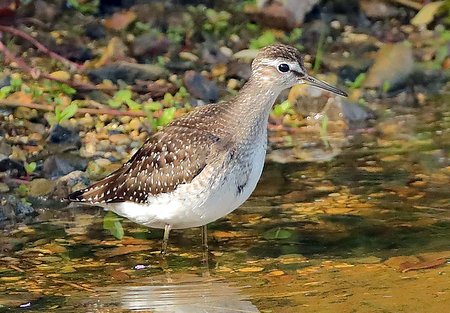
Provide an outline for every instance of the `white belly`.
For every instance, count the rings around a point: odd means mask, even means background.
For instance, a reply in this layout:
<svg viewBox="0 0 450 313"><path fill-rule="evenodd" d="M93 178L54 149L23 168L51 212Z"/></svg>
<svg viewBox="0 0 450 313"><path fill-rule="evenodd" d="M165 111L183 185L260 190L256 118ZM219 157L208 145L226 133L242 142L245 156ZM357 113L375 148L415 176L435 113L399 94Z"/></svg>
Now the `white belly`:
<svg viewBox="0 0 450 313"><path fill-rule="evenodd" d="M238 193L238 182L243 174L232 170L225 173L217 173L217 169L207 166L201 173L188 184L181 185L171 192L149 197L149 204L138 204L129 202L105 204L105 207L137 223L156 228L162 228L169 223L173 229L180 229L201 226L214 221L226 215L234 210L247 200L257 185L263 169L266 151L265 145L261 145L253 153L250 161L251 169L245 184Z"/></svg>

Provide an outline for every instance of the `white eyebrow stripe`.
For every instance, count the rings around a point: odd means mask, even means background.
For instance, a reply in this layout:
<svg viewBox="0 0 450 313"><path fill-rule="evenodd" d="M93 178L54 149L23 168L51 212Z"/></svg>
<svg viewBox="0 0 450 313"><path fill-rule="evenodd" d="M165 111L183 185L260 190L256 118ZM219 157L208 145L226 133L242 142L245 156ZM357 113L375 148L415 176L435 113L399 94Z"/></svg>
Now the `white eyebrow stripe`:
<svg viewBox="0 0 450 313"><path fill-rule="evenodd" d="M277 59L263 59L260 63L260 64L272 66L276 68L279 64L284 63L288 64L291 70L293 70L301 73L305 72L301 68L298 62L292 62L284 60L284 59L279 58Z"/></svg>

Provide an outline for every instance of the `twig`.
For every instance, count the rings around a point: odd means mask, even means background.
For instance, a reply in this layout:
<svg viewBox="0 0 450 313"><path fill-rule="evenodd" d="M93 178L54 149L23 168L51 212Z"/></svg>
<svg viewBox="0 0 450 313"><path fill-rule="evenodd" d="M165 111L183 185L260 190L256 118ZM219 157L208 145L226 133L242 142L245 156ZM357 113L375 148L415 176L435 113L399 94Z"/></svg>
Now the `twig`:
<svg viewBox="0 0 450 313"><path fill-rule="evenodd" d="M389 0L390 2L394 2L402 5L405 6L409 7L416 10L421 10L423 7L423 5L419 3L412 0Z"/></svg>
<svg viewBox="0 0 450 313"><path fill-rule="evenodd" d="M8 59L12 62L16 63L18 67L29 74L33 79L37 79L42 78L54 81L68 85L79 91L90 91L97 90L107 92L113 92L119 90L120 88L116 86L99 86L89 83L84 83L61 79L42 72L37 68L29 66L23 59L19 57L14 54L5 46L0 39L0 51L4 54L6 59ZM153 83L145 86L137 85L128 87L133 91L137 92L142 93L150 92L152 97L159 97L163 95L171 89L170 85L165 87Z"/></svg>
<svg viewBox="0 0 450 313"><path fill-rule="evenodd" d="M114 116L128 116L141 117L145 117L148 115L142 111L123 111L112 109L105 108L103 109L83 108L79 108L76 114L79 115L88 114L97 115L104 114ZM20 103L2 100L0 100L0 106L9 107L25 107L42 111L54 112L54 108L52 105L32 103Z"/></svg>
<svg viewBox="0 0 450 313"><path fill-rule="evenodd" d="M84 68L83 67L83 65L78 64L69 60L58 54L52 51L46 47L32 36L16 28L2 25L0 25L0 31L3 32L7 32L19 37L20 37L28 41L34 45L37 49L55 59L63 63L68 65L73 68L78 69Z"/></svg>

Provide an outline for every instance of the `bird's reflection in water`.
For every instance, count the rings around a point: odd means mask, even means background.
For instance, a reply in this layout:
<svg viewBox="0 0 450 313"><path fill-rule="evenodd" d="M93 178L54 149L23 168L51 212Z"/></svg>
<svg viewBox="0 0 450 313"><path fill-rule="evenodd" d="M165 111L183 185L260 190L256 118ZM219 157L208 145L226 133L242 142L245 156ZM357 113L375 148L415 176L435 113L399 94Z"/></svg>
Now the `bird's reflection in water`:
<svg viewBox="0 0 450 313"><path fill-rule="evenodd" d="M231 312L250 313L260 312L253 304L240 293L240 288L218 279L187 274L173 274L153 277L149 278L137 285L117 286L105 289L99 290L100 296L96 305L104 308L113 306L128 310L135 311L161 313L227 313Z"/></svg>

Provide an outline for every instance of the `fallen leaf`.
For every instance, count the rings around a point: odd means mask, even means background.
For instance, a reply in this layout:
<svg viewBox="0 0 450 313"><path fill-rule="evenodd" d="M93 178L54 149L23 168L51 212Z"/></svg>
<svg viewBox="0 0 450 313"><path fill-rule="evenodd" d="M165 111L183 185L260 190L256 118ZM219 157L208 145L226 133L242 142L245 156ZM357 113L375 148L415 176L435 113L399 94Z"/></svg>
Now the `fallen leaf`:
<svg viewBox="0 0 450 313"><path fill-rule="evenodd" d="M124 255L135 252L143 251L152 249L151 248L151 247L147 245L130 245L126 246L120 246L111 250L103 251L98 252L97 255L101 256L112 257Z"/></svg>
<svg viewBox="0 0 450 313"><path fill-rule="evenodd" d="M237 271L241 272L260 272L264 270L264 268L262 267L244 267L246 268L242 268Z"/></svg>
<svg viewBox="0 0 450 313"><path fill-rule="evenodd" d="M402 273L415 270L428 269L435 268L444 264L448 261L444 258L438 258L440 259L436 259L429 261L425 261L414 263L408 261L400 264L399 269Z"/></svg>
<svg viewBox="0 0 450 313"><path fill-rule="evenodd" d="M423 25L427 25L434 20L434 18L440 8L444 3L444 1L438 1L434 2L431 2L425 5L415 16L411 21L411 24L417 26Z"/></svg>
<svg viewBox="0 0 450 313"><path fill-rule="evenodd" d="M118 31L124 30L125 28L135 20L137 16L135 12L131 11L125 11L123 12L118 12L112 15L112 17L104 21L104 26L110 29L112 29Z"/></svg>

